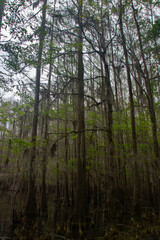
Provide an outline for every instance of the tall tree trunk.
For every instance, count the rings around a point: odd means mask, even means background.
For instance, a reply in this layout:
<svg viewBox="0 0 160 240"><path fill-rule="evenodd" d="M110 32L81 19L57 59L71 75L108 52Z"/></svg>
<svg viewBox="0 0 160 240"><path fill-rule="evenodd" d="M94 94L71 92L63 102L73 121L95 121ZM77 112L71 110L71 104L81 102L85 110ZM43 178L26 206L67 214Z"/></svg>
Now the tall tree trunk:
<svg viewBox="0 0 160 240"><path fill-rule="evenodd" d="M49 70L48 85L47 94L46 105L46 109L44 123L45 121L44 134L43 138L44 142L43 154L42 161L42 180L41 197L41 213L43 218L47 218L48 214L47 200L46 193L46 171L47 157L48 139L48 134L49 120L50 102L50 94L51 82L52 70L53 66L52 62L53 48L52 50L53 42L53 26L52 24L51 32L50 49L50 59ZM53 17L53 21L54 23L54 19Z"/></svg>
<svg viewBox="0 0 160 240"><path fill-rule="evenodd" d="M137 18L137 11L134 7L133 3L132 2L133 15L136 26L140 47L141 54L143 62L144 68L145 80L144 78L147 92L147 97L149 110L152 127L153 143L154 147L154 151L156 159L156 162L159 158L159 150L157 134L157 126L155 113L154 104L153 95L150 81L149 74L146 61L145 59L142 40L140 29L140 27ZM155 163L158 164L158 162Z"/></svg>
<svg viewBox="0 0 160 240"><path fill-rule="evenodd" d="M102 34L100 39L101 45L101 49L103 50L100 55L102 60L103 65L102 69L104 69L104 73L102 75L104 74L104 95L105 99L104 106L106 122L107 138L107 150L108 154L106 166L107 166L106 173L106 180L108 192L107 201L109 203L111 203L110 199L111 201L112 190L115 190L115 180L114 176L115 166L114 151L113 132L113 95L112 91L110 75L110 71L108 63L108 59L106 59L106 49L105 34L106 34L104 25L103 14L103 1L101 1L101 28ZM110 24L109 19L108 20L108 24ZM114 205L113 201L112 203L112 207Z"/></svg>
<svg viewBox="0 0 160 240"><path fill-rule="evenodd" d="M116 182L115 173L115 166L114 151L113 132L113 100L112 89L110 80L110 76L109 67L107 62L105 59L105 55L103 59L104 68L104 72L105 74L104 78L105 90L106 88L105 95L106 100L105 109L106 126L107 132L107 150L108 154L107 161L108 168L106 170L107 187L108 191L106 202L109 206L113 209L115 205L115 201L111 201L113 191L115 191ZM111 211L108 216L108 219L111 219L112 216Z"/></svg>
<svg viewBox="0 0 160 240"><path fill-rule="evenodd" d="M126 40L123 29L123 17L122 12L123 10L122 1L120 1L120 14L119 19L120 29L122 40L122 44L125 58L127 74L127 79L129 91L130 109L131 114L131 118L132 134L132 140L133 152L135 156L137 153L137 139L136 135L135 120L135 114L134 105L133 96L132 85L130 72L130 68L129 63L128 54L126 46Z"/></svg>
<svg viewBox="0 0 160 240"><path fill-rule="evenodd" d="M83 53L82 51L83 47L82 26L82 10L83 0L79 0L78 3L78 20L79 24L78 33L78 72L77 87L78 91L77 104L77 153L77 178L76 199L75 207L76 219L77 217L76 222L79 223L79 227L84 226L85 226L86 217L87 205L87 198L86 177L86 159L85 138L85 131L84 110L84 72L83 57Z"/></svg>
<svg viewBox="0 0 160 240"><path fill-rule="evenodd" d="M59 156L60 152L59 150L59 146L57 143L56 158L56 198L57 204L60 200L60 183L59 170L60 172L59 165ZM57 77L57 105L56 103L57 107L56 105L57 109L58 114L59 112L60 103L59 94L59 80ZM57 127L57 134L59 137L60 127L60 120L58 116L56 127ZM59 58L58 61L59 63Z"/></svg>
<svg viewBox="0 0 160 240"><path fill-rule="evenodd" d="M146 60L145 58L143 46L141 33L139 24L137 19L138 17L137 16L138 12L134 7L133 1L132 4L133 15L137 31L139 41L140 49L141 54L144 68L144 78L147 94L148 105L151 122L152 127L153 145L155 157L155 160L152 165L154 168L153 175L154 183L154 205L159 209L160 186L159 169L160 168L159 161L160 156L159 151L159 147L157 133L157 125L155 112L153 94L150 80L149 73ZM149 200L151 201L150 203L152 206L152 199ZM148 184L150 184L149 181Z"/></svg>
<svg viewBox="0 0 160 240"><path fill-rule="evenodd" d="M75 196L74 191L75 193L76 180L76 176L74 172L74 170L73 172L72 170L71 181L72 187L71 185L72 191L71 196L72 200L71 200L72 202L72 206L74 206L75 200ZM76 100L73 96L72 100L73 110L73 131L76 132L77 128L76 111ZM72 144L73 145L72 156L73 159L77 159L77 151L76 147L77 145L77 140L78 139L74 138ZM75 83L78 83L74 81L73 83L72 94L74 95L77 90L77 84ZM72 168L75 168L76 167L76 163L74 161L72 164ZM72 74L74 70L73 69L72 67Z"/></svg>
<svg viewBox="0 0 160 240"><path fill-rule="evenodd" d="M2 22L3 14L4 12L5 0L1 0L0 3L0 36L1 34ZM0 37L1 39L1 36Z"/></svg>
<svg viewBox="0 0 160 240"><path fill-rule="evenodd" d="M36 78L35 95L34 112L32 124L32 140L31 138L32 145L30 155L30 160L29 165L30 163L29 176L29 185L27 202L26 211L26 216L28 221L31 225L32 220L36 218L37 214L36 196L35 191L35 170L36 150L36 144L38 120L39 106L40 85L41 65L43 47L45 35L46 12L47 0L44 0L42 14L42 20L40 33L39 40L39 44L38 55L36 73Z"/></svg>
<svg viewBox="0 0 160 240"><path fill-rule="evenodd" d="M133 196L133 206L135 215L137 215L139 212L139 206L138 208L139 202L139 185L140 187L139 180L138 168L137 157L137 141L136 130L135 117L135 113L133 97L132 83L131 80L130 69L128 55L126 44L126 40L123 29L123 9L122 0L120 0L120 9L119 22L123 48L125 59L127 74L127 79L129 91L130 110L131 116L132 137L132 146L134 157L134 177Z"/></svg>
<svg viewBox="0 0 160 240"><path fill-rule="evenodd" d="M70 205L69 196L68 180L68 174L67 170L69 154L68 151L69 146L69 142L67 133L68 129L68 106L67 108L68 100L67 95L66 93L64 98L65 100L64 105L65 103L64 109L65 107L65 121L64 125L65 123L64 129L65 127L65 140L64 138L65 144L64 148L65 150L64 158L65 160L65 173L63 174L65 174L64 178L65 176L65 189L64 204L66 207Z"/></svg>

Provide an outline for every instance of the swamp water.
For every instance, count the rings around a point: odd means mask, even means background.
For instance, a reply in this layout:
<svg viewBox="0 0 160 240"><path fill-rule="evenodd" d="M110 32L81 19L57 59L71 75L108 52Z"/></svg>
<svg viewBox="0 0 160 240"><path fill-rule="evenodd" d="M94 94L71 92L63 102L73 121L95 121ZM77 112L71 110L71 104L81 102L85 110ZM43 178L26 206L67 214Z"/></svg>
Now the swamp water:
<svg viewBox="0 0 160 240"><path fill-rule="evenodd" d="M115 226L111 225L106 222L106 210L103 205L90 213L90 219L87 230L87 233L82 236L79 231L79 236L70 233L72 222L72 209L68 208L56 203L52 197L48 197L48 219L46 223L42 223L40 219L38 219L35 225L35 233L33 238L31 237L26 238L26 237L21 230L23 227L23 220L24 212L26 204L27 194L25 191L1 190L0 195L0 240L5 240L9 239L18 240L58 240L62 239L67 240L76 240L80 239L87 240L134 240L160 240L160 226L155 226L153 229L147 222L145 227L141 225L136 225L129 223L120 223ZM39 197L37 194L37 199ZM21 232L19 235L19 231Z"/></svg>

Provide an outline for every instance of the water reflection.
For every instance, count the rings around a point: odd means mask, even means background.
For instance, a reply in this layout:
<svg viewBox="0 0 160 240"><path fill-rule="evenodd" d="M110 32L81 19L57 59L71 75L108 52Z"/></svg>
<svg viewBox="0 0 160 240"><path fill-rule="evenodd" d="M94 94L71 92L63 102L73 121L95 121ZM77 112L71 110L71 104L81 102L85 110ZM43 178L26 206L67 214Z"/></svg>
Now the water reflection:
<svg viewBox="0 0 160 240"><path fill-rule="evenodd" d="M0 239L11 236L14 226L14 225L16 222L17 215L18 215L23 212L25 205L26 196L26 192L19 191L15 190L1 190L0 193L0 216Z"/></svg>

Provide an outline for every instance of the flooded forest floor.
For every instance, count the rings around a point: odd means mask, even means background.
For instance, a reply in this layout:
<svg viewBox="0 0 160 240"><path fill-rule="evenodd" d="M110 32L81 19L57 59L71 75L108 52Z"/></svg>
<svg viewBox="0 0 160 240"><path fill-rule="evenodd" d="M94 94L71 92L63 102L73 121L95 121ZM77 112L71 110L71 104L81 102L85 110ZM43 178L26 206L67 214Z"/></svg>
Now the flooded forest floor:
<svg viewBox="0 0 160 240"><path fill-rule="evenodd" d="M18 240L23 239L32 240L51 240L70 239L74 240L78 239L91 240L132 240L136 239L141 240L160 240L160 218L158 212L156 213L155 208L143 208L139 209L139 215L137 218L133 215L131 203L129 200L125 202L125 205L114 203L115 208L106 204L103 195L100 202L96 204L96 201L90 201L88 214L85 228L80 226L74 230L73 217L74 208L70 205L66 206L63 198L59 198L57 203L56 194L54 191L48 191L47 199L48 209L48 216L45 220L41 218L40 213L32 222L29 226L26 225L25 220L25 211L27 194L26 190L12 188L13 184L10 184L10 187L6 187L8 183L6 179L1 179L0 202L0 239L13 239ZM37 200L37 209L39 202L39 194L38 190L36 194Z"/></svg>

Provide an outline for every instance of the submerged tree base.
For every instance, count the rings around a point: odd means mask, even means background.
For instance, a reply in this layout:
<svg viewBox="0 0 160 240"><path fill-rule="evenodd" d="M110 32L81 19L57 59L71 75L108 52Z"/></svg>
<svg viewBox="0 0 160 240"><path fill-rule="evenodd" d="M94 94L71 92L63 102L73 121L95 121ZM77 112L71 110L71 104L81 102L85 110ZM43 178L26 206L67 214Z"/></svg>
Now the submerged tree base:
<svg viewBox="0 0 160 240"><path fill-rule="evenodd" d="M134 239L143 240L159 240L160 232L160 215L156 206L156 208L144 206L139 208L139 215L134 215L133 206L131 206L130 202L126 195L122 195L126 197L124 205L114 202L114 204L106 204L102 198L101 204L90 202L89 207L88 215L86 219L86 223L82 225L74 222L74 206L68 207L64 205L63 199L59 199L58 202L54 200L52 194L48 195L47 201L48 203L48 219L44 220L41 216L40 211L36 219L32 219L32 226L26 225L25 208L26 192L18 191L15 198L15 192L11 191L1 190L1 196L3 196L0 201L1 209L0 222L1 220L0 237L8 237L14 240L50 240L69 239L76 240L80 239L85 240L136 240ZM13 205L13 199L15 200Z"/></svg>
<svg viewBox="0 0 160 240"><path fill-rule="evenodd" d="M145 223L139 222L135 222L131 225L119 224L115 225L111 224L105 228L103 233L96 233L93 229L93 232L87 232L83 233L78 231L76 234L75 230L73 234L70 230L66 228L62 228L58 225L57 224L57 229L50 229L46 226L43 226L43 231L42 228L40 232L39 233L36 225L34 231L32 229L32 232L24 233L24 231L19 229L15 230L14 235L12 239L17 240L25 239L26 240L31 239L35 240L39 239L39 240L43 239L44 240L57 240L62 239L71 240L78 240L82 239L87 240L133 240L137 239L140 240L159 240L160 232L160 225L157 225L149 224L145 227Z"/></svg>
<svg viewBox="0 0 160 240"><path fill-rule="evenodd" d="M112 216L112 221L109 221L108 216L108 212L104 206L97 208L94 212L90 212L88 221L85 226L75 224L72 220L72 209L70 208L67 209L59 204L60 205L54 207L53 211L49 213L49 217L47 221L45 221L39 217L34 224L31 229L26 229L20 218L18 223L15 227L13 234L12 239L17 240L25 239L26 240L32 239L35 240L50 240L69 239L76 240L80 239L85 240L136 240L134 239L143 240L159 240L160 232L160 216L155 214L154 210L148 208L141 210L141 216L139 220L130 214L126 215L122 212L117 209L117 216Z"/></svg>

